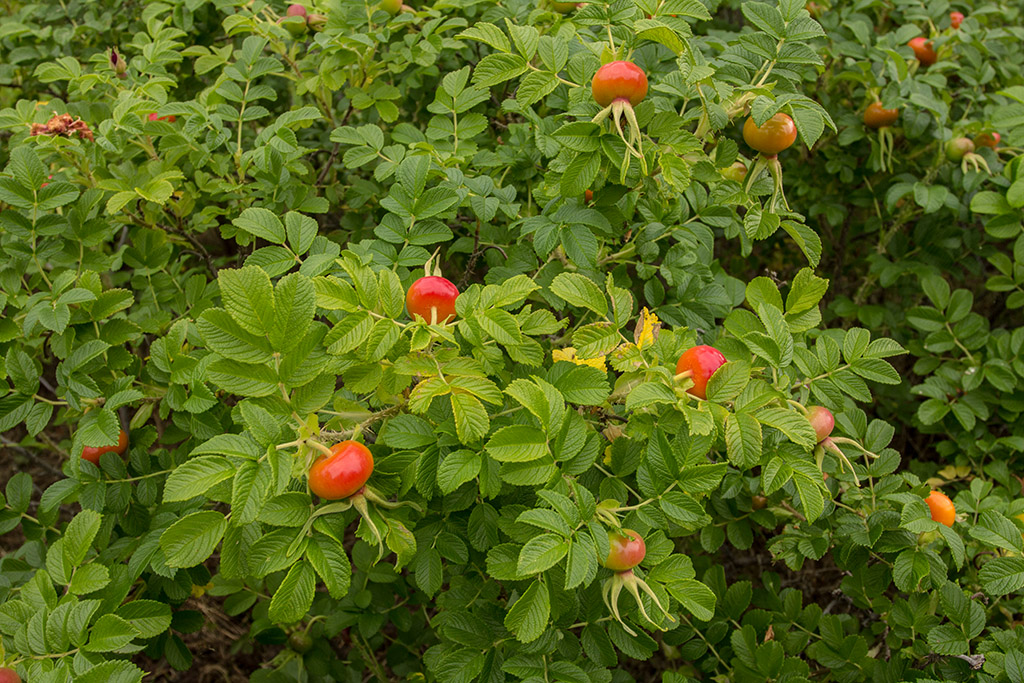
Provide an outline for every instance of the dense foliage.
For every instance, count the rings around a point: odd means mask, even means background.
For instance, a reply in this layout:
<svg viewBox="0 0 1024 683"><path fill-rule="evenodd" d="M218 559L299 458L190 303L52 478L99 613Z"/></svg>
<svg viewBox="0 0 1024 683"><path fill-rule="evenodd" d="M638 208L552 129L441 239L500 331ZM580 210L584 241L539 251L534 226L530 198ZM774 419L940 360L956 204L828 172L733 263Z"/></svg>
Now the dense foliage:
<svg viewBox="0 0 1024 683"><path fill-rule="evenodd" d="M624 682L629 681L1024 681L1024 495L1024 27L1024 8L1015 0L837 2L678 0L438 2L310 0L303 6L201 0L10 2L0 29L0 425L8 473L40 459L61 463L59 476L10 475L1 504L0 663L31 683L140 681L155 661L188 670L206 612L218 609L248 630L236 647L259 657L252 681Z"/></svg>

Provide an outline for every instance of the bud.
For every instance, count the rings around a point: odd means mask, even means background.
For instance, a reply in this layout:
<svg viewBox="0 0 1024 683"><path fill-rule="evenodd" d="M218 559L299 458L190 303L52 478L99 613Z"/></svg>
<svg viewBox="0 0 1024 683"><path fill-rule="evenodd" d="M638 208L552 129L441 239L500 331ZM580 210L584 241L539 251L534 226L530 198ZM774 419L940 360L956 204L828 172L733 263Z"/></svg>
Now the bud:
<svg viewBox="0 0 1024 683"><path fill-rule="evenodd" d="M110 57L110 63L111 67L115 72L118 78L123 79L127 77L127 73L128 67L127 63L123 58L119 56L115 48L111 48Z"/></svg>
<svg viewBox="0 0 1024 683"><path fill-rule="evenodd" d="M326 26L328 19L325 15L313 13L307 16L307 21L309 28L315 31L322 31Z"/></svg>

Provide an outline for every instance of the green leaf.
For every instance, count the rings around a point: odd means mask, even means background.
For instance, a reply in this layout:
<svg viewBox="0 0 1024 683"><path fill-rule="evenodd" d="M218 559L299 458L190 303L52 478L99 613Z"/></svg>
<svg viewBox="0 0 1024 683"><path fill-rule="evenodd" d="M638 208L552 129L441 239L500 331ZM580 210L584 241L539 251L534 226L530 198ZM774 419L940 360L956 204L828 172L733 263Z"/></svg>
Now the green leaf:
<svg viewBox="0 0 1024 683"><path fill-rule="evenodd" d="M147 674L131 662L123 660L113 660L100 663L75 678L76 683L140 683Z"/></svg>
<svg viewBox="0 0 1024 683"><path fill-rule="evenodd" d="M783 220L781 226L789 235L793 239L804 254L812 267L817 267L820 262L822 251L822 246L820 238L814 230L802 223L788 220Z"/></svg>
<svg viewBox="0 0 1024 683"><path fill-rule="evenodd" d="M544 433L534 428L518 425L505 427L495 432L486 444L486 450L491 457L500 462L527 462L539 459L548 453L547 441Z"/></svg>
<svg viewBox="0 0 1024 683"><path fill-rule="evenodd" d="M517 571L520 576L525 577L541 573L551 568L565 557L569 549L569 543L562 537L552 533L545 533L530 539L522 549L519 555L517 566Z"/></svg>
<svg viewBox="0 0 1024 683"><path fill-rule="evenodd" d="M305 617L311 607L315 591L315 575L310 563L300 562L293 565L271 599L268 616L273 622L281 624L289 624L300 620Z"/></svg>
<svg viewBox="0 0 1024 683"><path fill-rule="evenodd" d="M352 570L347 556L342 546L333 540L321 534L316 534L306 548L306 556L310 563L326 586L331 597L335 599L341 599L349 592Z"/></svg>
<svg viewBox="0 0 1024 683"><path fill-rule="evenodd" d="M816 307L828 289L829 280L815 276L811 269L805 268L798 272L793 281L786 299L786 311L787 317L792 314L798 314Z"/></svg>
<svg viewBox="0 0 1024 683"><path fill-rule="evenodd" d="M465 444L473 443L483 438L487 433L490 427L490 422L486 411L481 402L473 395L466 393L452 393L451 402L455 420L457 433L460 441Z"/></svg>
<svg viewBox="0 0 1024 683"><path fill-rule="evenodd" d="M740 394L750 381L751 367L747 361L734 361L725 363L712 375L707 384L707 399L719 403L735 400Z"/></svg>
<svg viewBox="0 0 1024 683"><path fill-rule="evenodd" d="M560 273L552 282L550 286L552 293L573 305L587 308L603 318L607 312L607 301L599 286L585 276L575 273Z"/></svg>
<svg viewBox="0 0 1024 683"><path fill-rule="evenodd" d="M543 634L547 627L550 611L550 598L546 585L539 581L534 581L525 592L510 608L504 620L505 627L514 634L519 642L526 643L532 642Z"/></svg>
<svg viewBox="0 0 1024 683"><path fill-rule="evenodd" d="M219 272L218 280L225 307L236 322L244 329L253 334L261 336L268 334L273 327L275 315L275 300L269 277L262 269L256 266L247 266L240 269L224 269Z"/></svg>
<svg viewBox="0 0 1024 683"><path fill-rule="evenodd" d="M474 479L479 474L482 462L480 453L467 450L459 450L448 454L441 462L437 471L437 481L438 487L444 494L448 494L456 490L463 484Z"/></svg>
<svg viewBox="0 0 1024 683"><path fill-rule="evenodd" d="M82 510L73 518L63 536L63 545L64 557L71 567L76 567L83 562L102 524L102 515L92 510Z"/></svg>
<svg viewBox="0 0 1024 683"><path fill-rule="evenodd" d="M279 393L279 382L276 373L270 368L264 365L255 365L224 359L211 362L207 370L207 378L222 389L241 396L254 397L261 397Z"/></svg>
<svg viewBox="0 0 1024 683"><path fill-rule="evenodd" d="M697 619L703 621L710 621L714 615L717 598L710 588L697 580L688 578L681 578L666 583L665 587L671 596L675 599Z"/></svg>
<svg viewBox="0 0 1024 683"><path fill-rule="evenodd" d="M225 309L212 308L203 312L197 322L197 326L207 347L226 358L245 363L266 363L272 359L273 350L265 338L249 333L236 322Z"/></svg>
<svg viewBox="0 0 1024 683"><path fill-rule="evenodd" d="M316 308L316 295L314 285L310 279L299 273L292 273L282 278L277 284L273 298L275 310L273 322L268 331L270 341L276 351L284 353L296 347L302 340L312 323Z"/></svg>
<svg viewBox="0 0 1024 683"><path fill-rule="evenodd" d="M583 359L591 359L605 356L613 351L619 342L619 336L613 324L608 322L599 322L580 327L573 333L573 341L576 351L577 357Z"/></svg>
<svg viewBox="0 0 1024 683"><path fill-rule="evenodd" d="M762 433L761 426L757 419L747 414L728 414L725 424L725 437L728 457L731 462L741 469L748 469L760 463L762 452Z"/></svg>
<svg viewBox="0 0 1024 683"><path fill-rule="evenodd" d="M527 61L519 55L496 53L491 53L480 60L473 72L473 85L480 87L490 87L504 82L522 74L528 69Z"/></svg>
<svg viewBox="0 0 1024 683"><path fill-rule="evenodd" d="M203 494L210 488L218 483L234 476L236 468L225 458L218 456L203 456L189 460L175 468L168 477L165 484L163 499L165 503L184 501Z"/></svg>
<svg viewBox="0 0 1024 683"><path fill-rule="evenodd" d="M942 655L956 655L968 652L969 646L967 639L961 629L951 624L942 624L930 630L927 635L928 646L937 654Z"/></svg>
<svg viewBox="0 0 1024 683"><path fill-rule="evenodd" d="M659 403L675 404L678 399L671 388L659 382L645 382L634 387L627 396L626 403L626 411L632 411Z"/></svg>
<svg viewBox="0 0 1024 683"><path fill-rule="evenodd" d="M970 536L990 546L1019 553L1024 549L1021 532L1010 520L994 510L985 510L981 514L976 525L970 527Z"/></svg>
<svg viewBox="0 0 1024 683"><path fill-rule="evenodd" d="M254 236L275 244L284 244L286 237L285 227L274 213L266 209L260 208L247 208L236 218L231 222L237 227Z"/></svg>
<svg viewBox="0 0 1024 683"><path fill-rule="evenodd" d="M129 622L138 631L141 638L153 638L166 631L171 626L172 616L170 605L159 601L142 599L131 601L120 606L117 610L116 614Z"/></svg>
<svg viewBox="0 0 1024 683"><path fill-rule="evenodd" d="M160 545L165 555L167 567L190 567L195 566L206 560L214 551L224 534L227 524L223 514L212 510L195 512L178 520L163 532L160 537Z"/></svg>
<svg viewBox="0 0 1024 683"><path fill-rule="evenodd" d="M914 548L903 550L894 562L893 578L898 589L905 592L916 592L920 590L922 582L929 576L931 569L926 554Z"/></svg>
<svg viewBox="0 0 1024 683"><path fill-rule="evenodd" d="M779 430L794 443L809 448L815 447L817 440L815 433L806 416L796 411L782 408L768 408L758 412L755 416L760 423Z"/></svg>
<svg viewBox="0 0 1024 683"><path fill-rule="evenodd" d="M985 563L980 570L979 575L984 590L991 595L996 596L1003 595L1017 591L1024 587L1024 558L1018 557L998 557Z"/></svg>
<svg viewBox="0 0 1024 683"><path fill-rule="evenodd" d="M139 631L130 623L123 618L113 614L105 614L91 627L89 641L82 649L91 652L112 652L126 645L139 635Z"/></svg>
<svg viewBox="0 0 1024 683"><path fill-rule="evenodd" d="M579 405L595 406L604 402L611 392L606 373L589 366L583 366L564 362L555 365L567 368L562 373L548 378L552 383L562 394L567 402Z"/></svg>
<svg viewBox="0 0 1024 683"><path fill-rule="evenodd" d="M400 414L387 421L381 429L378 437L379 443L398 449L414 449L423 447L435 442L437 438L430 423L419 417L407 414Z"/></svg>

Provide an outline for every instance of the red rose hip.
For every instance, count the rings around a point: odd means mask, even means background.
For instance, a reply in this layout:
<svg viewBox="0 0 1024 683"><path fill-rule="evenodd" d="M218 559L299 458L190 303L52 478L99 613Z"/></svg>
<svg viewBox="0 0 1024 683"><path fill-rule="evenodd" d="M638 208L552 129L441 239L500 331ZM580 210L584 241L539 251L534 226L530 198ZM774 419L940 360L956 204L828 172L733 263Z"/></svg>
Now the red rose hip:
<svg viewBox="0 0 1024 683"><path fill-rule="evenodd" d="M286 16L297 16L305 18L307 15L307 11L304 5L298 4L290 4L286 11Z"/></svg>
<svg viewBox="0 0 1024 683"><path fill-rule="evenodd" d="M748 118L743 127L743 137L748 146L768 157L776 155L793 145L797 137L797 131L794 121L789 115L779 112L766 121L762 126L758 127L752 116Z"/></svg>
<svg viewBox="0 0 1024 683"><path fill-rule="evenodd" d="M948 496L936 490L932 490L925 501L929 508L932 520L944 525L948 527L952 527L956 518L956 511L953 503Z"/></svg>
<svg viewBox="0 0 1024 683"><path fill-rule="evenodd" d="M128 448L128 434L123 430L119 431L118 443L115 445L108 445L95 447L87 446L83 448L81 457L89 461L98 466L102 454L107 453L115 453L122 457ZM3 683L1 679L0 683Z"/></svg>
<svg viewBox="0 0 1024 683"><path fill-rule="evenodd" d="M965 17L964 14L958 11L954 11L950 13L951 28L955 29L959 29Z"/></svg>
<svg viewBox="0 0 1024 683"><path fill-rule="evenodd" d="M863 116L863 120L866 126L873 129L877 129L893 125L897 120L899 116L899 109L887 109L882 106L881 103L876 101L870 104L865 111Z"/></svg>
<svg viewBox="0 0 1024 683"><path fill-rule="evenodd" d="M326 500L338 500L347 498L361 490L373 472L373 457L368 448L362 444L348 439L331 447L331 456L321 456L309 470L308 479L310 490L319 497Z"/></svg>
<svg viewBox="0 0 1024 683"><path fill-rule="evenodd" d="M620 99L628 100L632 106L638 105L645 97L648 91L648 80L644 71L634 63L626 61L613 61L601 66L593 77L592 84L592 94L595 100L600 106L605 107Z"/></svg>
<svg viewBox="0 0 1024 683"><path fill-rule="evenodd" d="M712 375L725 363L726 359L722 353L713 347L705 345L698 345L684 352L678 360L676 370L677 374L688 372L694 385L687 390L690 394L702 399L706 399L706 392L707 384Z"/></svg>
<svg viewBox="0 0 1024 683"><path fill-rule="evenodd" d="M410 317L419 316L429 323L434 324L445 322L455 317L455 303L459 293L458 288L448 280L439 276L427 276L419 279L410 286L406 298L406 306Z"/></svg>
<svg viewBox="0 0 1024 683"><path fill-rule="evenodd" d="M20 676L12 669L8 668L2 668L0 671L0 683L22 683Z"/></svg>
<svg viewBox="0 0 1024 683"><path fill-rule="evenodd" d="M629 570L638 565L644 558L646 551L645 541L636 531L625 529L620 531L609 531L608 536L611 548L609 554L604 563L604 567L617 572L621 572Z"/></svg>
<svg viewBox="0 0 1024 683"><path fill-rule="evenodd" d="M925 38L920 36L910 40L908 44L912 49L916 58L922 66L929 67L937 61L937 55L932 43Z"/></svg>

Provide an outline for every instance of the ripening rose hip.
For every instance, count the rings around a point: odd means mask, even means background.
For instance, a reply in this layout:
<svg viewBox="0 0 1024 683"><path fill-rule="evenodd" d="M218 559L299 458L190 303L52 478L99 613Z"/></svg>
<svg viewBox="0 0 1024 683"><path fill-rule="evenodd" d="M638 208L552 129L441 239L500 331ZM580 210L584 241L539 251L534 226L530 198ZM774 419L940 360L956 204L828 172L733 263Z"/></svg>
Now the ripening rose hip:
<svg viewBox="0 0 1024 683"><path fill-rule="evenodd" d="M115 445L109 445L94 447L87 446L83 448L81 457L89 461L98 466L103 453L115 453L119 456L123 456L128 447L128 434L123 430L119 431L118 443Z"/></svg>
<svg viewBox="0 0 1024 683"><path fill-rule="evenodd" d="M1001 135L997 132L984 132L975 137L974 141L975 147L987 147L993 149L997 147L1001 139Z"/></svg>
<svg viewBox="0 0 1024 683"><path fill-rule="evenodd" d="M592 81L592 94L595 100L600 106L605 107L620 99L628 100L631 105L635 107L644 99L648 91L648 80L644 71L634 63L626 61L613 61L601 66L595 74Z"/></svg>
<svg viewBox="0 0 1024 683"><path fill-rule="evenodd" d="M706 392L707 384L713 374L725 363L726 359L722 353L713 347L705 345L699 345L685 351L677 361L676 373L691 372L690 377L694 385L687 389L688 393L702 399L706 399Z"/></svg>
<svg viewBox="0 0 1024 683"><path fill-rule="evenodd" d="M455 303L459 293L458 288L448 280L439 276L427 276L419 279L410 286L406 298L406 306L410 317L419 316L429 323L436 324L445 322L455 317Z"/></svg>
<svg viewBox="0 0 1024 683"><path fill-rule="evenodd" d="M638 565L643 559L646 553L646 547L643 538L635 531L623 528L620 532L609 530L608 536L611 547L608 556L604 562L605 567L617 572L627 571Z"/></svg>
<svg viewBox="0 0 1024 683"><path fill-rule="evenodd" d="M719 171L724 178L740 183L742 183L746 177L748 170L747 166L742 161L737 161L729 166Z"/></svg>
<svg viewBox="0 0 1024 683"><path fill-rule="evenodd" d="M159 117L156 112L153 112L148 115L148 121L166 121L173 124L176 120L176 115L170 115Z"/></svg>
<svg viewBox="0 0 1024 683"><path fill-rule="evenodd" d="M833 414L826 408L822 406L813 406L808 408L807 418L815 432L817 438L817 442L821 442L831 434L834 428L835 420Z"/></svg>
<svg viewBox="0 0 1024 683"><path fill-rule="evenodd" d="M296 16L305 18L307 15L307 11L305 6L301 4L290 4L286 11L286 16Z"/></svg>
<svg viewBox="0 0 1024 683"><path fill-rule="evenodd" d="M947 142L946 147L946 156L950 161L957 162L961 161L966 155L975 151L975 145L969 138L963 137L956 137Z"/></svg>
<svg viewBox="0 0 1024 683"><path fill-rule="evenodd" d="M951 28L955 29L959 29L966 15L958 11L954 11L950 13Z"/></svg>
<svg viewBox="0 0 1024 683"><path fill-rule="evenodd" d="M20 676L12 669L8 668L2 668L0 671L0 683L22 683Z"/></svg>
<svg viewBox="0 0 1024 683"><path fill-rule="evenodd" d="M290 635L288 641L291 649L300 654L305 654L313 647L313 640L306 632L300 631L296 631Z"/></svg>
<svg viewBox="0 0 1024 683"><path fill-rule="evenodd" d="M949 527L953 526L956 514L955 507L949 497L937 490L933 490L925 501L930 510L932 520Z"/></svg>
<svg viewBox="0 0 1024 683"><path fill-rule="evenodd" d="M797 137L797 131L794 121L789 115L779 112L766 121L762 126L758 127L752 116L748 118L743 127L743 137L748 146L764 155L771 157L776 155L793 145Z"/></svg>
<svg viewBox="0 0 1024 683"><path fill-rule="evenodd" d="M870 104L865 111L862 119L867 127L877 129L893 125L898 120L899 114L899 109L887 109L882 106L881 102L876 101Z"/></svg>
<svg viewBox="0 0 1024 683"><path fill-rule="evenodd" d="M931 41L929 41L924 37L919 36L910 40L908 44L912 49L916 58L923 66L927 67L933 65L937 60L937 54Z"/></svg>
<svg viewBox="0 0 1024 683"><path fill-rule="evenodd" d="M373 471L374 462L372 454L366 446L354 441L348 440L336 444L330 448L331 456L321 456L309 470L308 479L310 490L319 497L325 500L338 500L347 498L360 491L366 483Z"/></svg>

